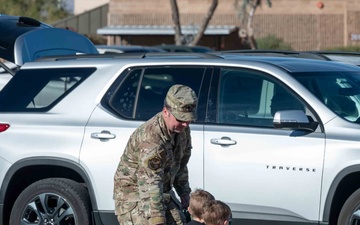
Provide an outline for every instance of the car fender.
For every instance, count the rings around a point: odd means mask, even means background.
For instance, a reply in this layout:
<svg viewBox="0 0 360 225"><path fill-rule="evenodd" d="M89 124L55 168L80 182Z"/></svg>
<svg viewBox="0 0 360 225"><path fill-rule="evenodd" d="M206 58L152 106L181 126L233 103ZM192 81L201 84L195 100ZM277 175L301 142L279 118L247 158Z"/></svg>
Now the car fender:
<svg viewBox="0 0 360 225"><path fill-rule="evenodd" d="M78 163L67 159L51 157L31 157L19 161L13 164L7 172L2 183L0 193L0 205L3 205L6 198L6 194L10 188L11 181L14 177L17 172L27 167L43 166L56 167L62 167L71 170L75 176L79 176L85 183L89 193L93 210L97 210L97 204L92 183L91 182L90 178L82 166ZM50 175L37 177L36 181L38 180L51 177L51 173ZM0 212L0 216L4 215L3 214L3 210ZM0 220L2 221L1 217Z"/></svg>

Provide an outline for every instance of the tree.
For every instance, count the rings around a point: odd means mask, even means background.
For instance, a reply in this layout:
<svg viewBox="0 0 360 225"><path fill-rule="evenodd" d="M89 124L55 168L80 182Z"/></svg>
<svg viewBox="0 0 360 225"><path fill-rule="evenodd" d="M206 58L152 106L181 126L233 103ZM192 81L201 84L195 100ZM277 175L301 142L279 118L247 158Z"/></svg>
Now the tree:
<svg viewBox="0 0 360 225"><path fill-rule="evenodd" d="M242 38L244 38L249 44L252 50L253 49L257 49L257 46L256 41L254 36L253 21L253 17L257 8L257 7L261 6L263 1L261 0L235 0L234 5L237 11L240 18L241 30L243 34ZM270 7L272 6L271 0L266 0L267 5Z"/></svg>
<svg viewBox="0 0 360 225"><path fill-rule="evenodd" d="M212 2L205 17L204 18L201 25L200 24L199 29L193 40L189 43L188 44L182 33L181 29L180 16L178 7L177 2L177 0L170 0L170 3L172 11L172 17L174 25L175 33L175 44L178 45L188 45L192 46L197 45L200 40L203 36L206 29L216 9L218 4L218 0L212 0Z"/></svg>
<svg viewBox="0 0 360 225"><path fill-rule="evenodd" d="M64 18L70 15L70 13L66 11L65 6L65 0L10 0L12 1L6 0L0 0L0 13L9 15L30 17L46 23L50 24L56 21Z"/></svg>
<svg viewBox="0 0 360 225"><path fill-rule="evenodd" d="M183 43L182 39L183 40L182 36L180 20L179 12L177 4L177 0L170 0L170 3L172 11L172 17L174 25L175 35L175 44L178 45L182 45Z"/></svg>

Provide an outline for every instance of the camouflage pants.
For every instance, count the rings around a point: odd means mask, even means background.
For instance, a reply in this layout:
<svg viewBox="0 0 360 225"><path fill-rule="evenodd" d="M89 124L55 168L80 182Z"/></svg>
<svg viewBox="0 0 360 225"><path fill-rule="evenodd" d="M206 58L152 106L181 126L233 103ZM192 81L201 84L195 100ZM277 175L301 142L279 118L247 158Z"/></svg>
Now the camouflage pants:
<svg viewBox="0 0 360 225"><path fill-rule="evenodd" d="M121 204L122 206L122 210L116 209L117 218L120 225L149 225L149 221L143 210L143 207L137 202L132 203L125 203ZM176 199L172 198L168 195L164 194L164 198L166 221L166 225L183 225L185 222L185 217L183 213L180 209L180 206Z"/></svg>
<svg viewBox="0 0 360 225"><path fill-rule="evenodd" d="M117 219L120 225L149 225L149 223L144 214L142 210L140 210L139 204L135 203L119 203L122 205L122 209L118 208L116 208ZM127 212L124 211L126 210Z"/></svg>

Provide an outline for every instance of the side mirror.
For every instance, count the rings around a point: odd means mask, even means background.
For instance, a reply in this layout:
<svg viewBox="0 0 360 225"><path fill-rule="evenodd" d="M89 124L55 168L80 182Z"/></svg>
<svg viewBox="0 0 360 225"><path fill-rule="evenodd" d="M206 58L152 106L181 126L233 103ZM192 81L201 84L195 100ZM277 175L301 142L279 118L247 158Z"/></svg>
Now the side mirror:
<svg viewBox="0 0 360 225"><path fill-rule="evenodd" d="M284 111L280 111L276 112L273 120L273 124L275 128L283 129L298 130L311 131L311 132L315 131L318 125L318 122L315 122L309 121L309 119L303 111L299 110L288 110Z"/></svg>

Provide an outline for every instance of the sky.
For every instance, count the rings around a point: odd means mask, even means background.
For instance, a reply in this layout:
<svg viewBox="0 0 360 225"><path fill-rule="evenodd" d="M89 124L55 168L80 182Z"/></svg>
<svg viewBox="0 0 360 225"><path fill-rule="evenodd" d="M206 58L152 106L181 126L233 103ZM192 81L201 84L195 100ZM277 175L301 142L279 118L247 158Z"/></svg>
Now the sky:
<svg viewBox="0 0 360 225"><path fill-rule="evenodd" d="M74 12L74 0L64 0L66 9L72 13Z"/></svg>

